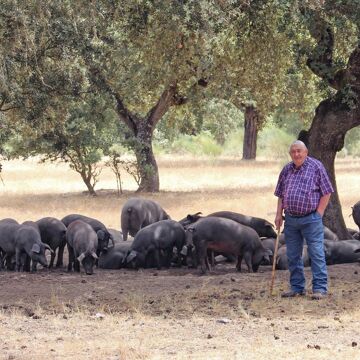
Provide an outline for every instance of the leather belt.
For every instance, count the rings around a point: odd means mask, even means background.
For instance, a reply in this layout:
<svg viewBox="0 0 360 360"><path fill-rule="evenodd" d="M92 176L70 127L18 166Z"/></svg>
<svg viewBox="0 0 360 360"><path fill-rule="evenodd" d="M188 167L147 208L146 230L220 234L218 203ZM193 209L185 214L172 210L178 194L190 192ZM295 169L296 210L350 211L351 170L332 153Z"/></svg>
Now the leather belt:
<svg viewBox="0 0 360 360"><path fill-rule="evenodd" d="M287 211L286 213L291 217L296 218L302 218L310 215L317 212L315 211L317 210L315 210L311 212L303 215L299 215L291 214L291 213Z"/></svg>

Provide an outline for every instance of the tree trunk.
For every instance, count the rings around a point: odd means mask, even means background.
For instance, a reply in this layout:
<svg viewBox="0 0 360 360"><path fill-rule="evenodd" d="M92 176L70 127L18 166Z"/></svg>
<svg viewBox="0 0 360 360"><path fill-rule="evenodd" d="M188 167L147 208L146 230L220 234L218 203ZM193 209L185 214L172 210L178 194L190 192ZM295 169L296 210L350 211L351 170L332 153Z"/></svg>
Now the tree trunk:
<svg viewBox="0 0 360 360"><path fill-rule="evenodd" d="M134 150L136 155L137 161L139 168L140 176L141 180L137 192L158 192L160 187L159 183L159 179L158 168L155 157L153 153L152 144L152 137L153 131L151 126L146 119L144 119L138 122L138 130L136 136L136 144Z"/></svg>
<svg viewBox="0 0 360 360"><path fill-rule="evenodd" d="M310 129L308 133L303 132L299 135L307 142L310 154L321 161L327 170L335 191L324 214L324 223L342 239L350 239L351 237L346 228L338 195L335 176L335 154L343 148L346 132L360 124L360 45L356 46L350 55L346 68L339 68L333 60L335 34L331 24L318 12L308 9L309 30L317 44L309 54L307 64L312 71L328 83L337 93L332 97L321 102L318 107Z"/></svg>
<svg viewBox="0 0 360 360"><path fill-rule="evenodd" d="M81 174L83 180L89 192L89 194L93 196L97 196L97 195L92 184L91 183L90 179L89 179L85 176L84 176Z"/></svg>
<svg viewBox="0 0 360 360"><path fill-rule="evenodd" d="M243 148L243 160L255 160L256 158L257 139L259 114L256 108L252 106L246 106L245 109L244 137Z"/></svg>
<svg viewBox="0 0 360 360"><path fill-rule="evenodd" d="M340 239L352 239L346 228L345 222L342 214L342 210L338 195L335 174L335 161L336 153L343 148L346 132L357 125L360 113L358 107L351 109L345 105L340 94L333 99L324 100L318 107L310 129L305 137L309 150L309 155L315 157L323 163L327 171L335 191L331 196L329 204L324 215L324 224L337 234Z"/></svg>
<svg viewBox="0 0 360 360"><path fill-rule="evenodd" d="M169 84L163 91L157 102L150 110L144 118L141 118L134 113L132 113L124 103L121 94L114 89L103 73L102 69L88 61L90 76L91 81L102 90L104 90L113 96L116 102L116 110L120 121L126 124L133 136L135 140L134 150L138 163L141 179L138 191L159 192L159 177L157 164L152 149L152 140L153 132L157 124L160 120L167 112L171 106L182 105L187 102L187 98L179 94L176 81Z"/></svg>
<svg viewBox="0 0 360 360"><path fill-rule="evenodd" d="M163 92L155 105L153 106L145 117L141 118L132 113L125 107L119 94L112 91L117 103L117 110L120 120L126 124L132 133L135 140L134 150L137 160L141 180L137 192L159 192L159 177L158 168L152 148L152 136L156 125L171 106L184 104L187 100L177 93L177 85L175 83L169 85Z"/></svg>

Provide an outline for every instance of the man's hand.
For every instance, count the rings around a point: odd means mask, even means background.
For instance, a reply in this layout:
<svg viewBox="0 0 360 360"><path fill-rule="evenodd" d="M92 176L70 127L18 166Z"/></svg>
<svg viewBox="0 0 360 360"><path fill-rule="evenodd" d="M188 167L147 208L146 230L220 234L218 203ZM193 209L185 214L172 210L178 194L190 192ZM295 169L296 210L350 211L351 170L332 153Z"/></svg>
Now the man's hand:
<svg viewBox="0 0 360 360"><path fill-rule="evenodd" d="M275 224L276 230L279 230L281 227L283 223L283 218L281 213L279 214L277 214L275 220Z"/></svg>
<svg viewBox="0 0 360 360"><path fill-rule="evenodd" d="M275 224L276 230L279 230L281 227L283 223L283 219L282 215L283 211L282 203L282 199L279 197L278 199L276 215L275 220Z"/></svg>
<svg viewBox="0 0 360 360"><path fill-rule="evenodd" d="M320 216L323 217L324 212L320 211L321 210L316 210L317 214L318 212Z"/></svg>
<svg viewBox="0 0 360 360"><path fill-rule="evenodd" d="M321 197L316 211L323 217L324 213L329 201L331 194L327 194Z"/></svg>

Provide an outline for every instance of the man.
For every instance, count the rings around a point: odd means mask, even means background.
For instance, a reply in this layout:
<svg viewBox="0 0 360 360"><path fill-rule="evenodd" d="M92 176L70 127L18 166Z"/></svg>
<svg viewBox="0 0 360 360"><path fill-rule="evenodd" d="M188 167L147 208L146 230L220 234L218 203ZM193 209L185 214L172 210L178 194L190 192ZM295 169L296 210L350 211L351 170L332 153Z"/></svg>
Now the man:
<svg viewBox="0 0 360 360"><path fill-rule="evenodd" d="M322 218L331 195L334 191L325 169L321 162L308 156L308 149L302 141L297 140L291 144L289 151L292 161L285 166L280 173L275 193L278 198L277 211L275 221L276 228L280 229L283 222L283 209L285 213L285 225L284 229L286 241L291 290L282 294L282 297L292 297L305 295L305 283L304 268L302 259L303 243L305 237L311 262L313 299L321 299L327 295L327 273L324 249L324 238Z"/></svg>

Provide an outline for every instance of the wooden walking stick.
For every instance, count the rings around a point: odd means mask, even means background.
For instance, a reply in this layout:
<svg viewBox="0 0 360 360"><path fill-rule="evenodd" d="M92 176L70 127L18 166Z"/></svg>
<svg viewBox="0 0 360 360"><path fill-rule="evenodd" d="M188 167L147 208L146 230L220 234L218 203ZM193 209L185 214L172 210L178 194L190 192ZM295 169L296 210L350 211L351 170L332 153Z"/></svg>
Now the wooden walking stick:
<svg viewBox="0 0 360 360"><path fill-rule="evenodd" d="M275 272L276 262L277 255L279 242L280 232L280 226L277 233L277 235L275 243L275 247L273 256L272 273L270 288L270 296L273 296L273 288L275 276Z"/></svg>

